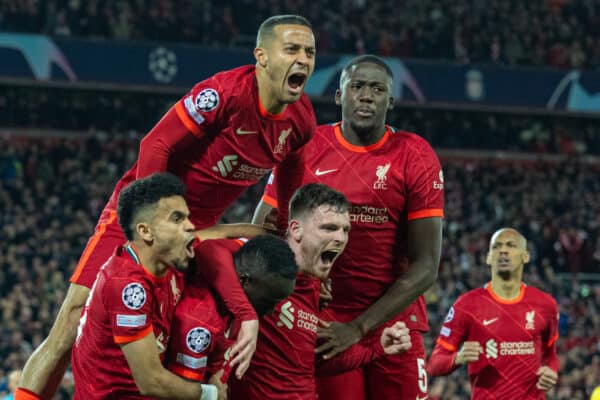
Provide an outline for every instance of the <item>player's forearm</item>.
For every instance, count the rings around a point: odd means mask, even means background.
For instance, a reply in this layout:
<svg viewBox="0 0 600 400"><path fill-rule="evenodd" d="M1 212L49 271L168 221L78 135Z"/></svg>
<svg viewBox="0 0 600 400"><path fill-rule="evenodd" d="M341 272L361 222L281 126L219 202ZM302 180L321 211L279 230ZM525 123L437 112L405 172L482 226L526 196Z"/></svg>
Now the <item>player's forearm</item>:
<svg viewBox="0 0 600 400"><path fill-rule="evenodd" d="M456 352L451 352L443 348L437 344L427 363L427 367L426 368L429 375L434 376L447 375L449 374L460 366L455 364L455 361L457 354Z"/></svg>
<svg viewBox="0 0 600 400"><path fill-rule="evenodd" d="M359 368L380 357L384 356L385 354L380 344L375 343L371 346L367 346L361 343L357 343L342 353L330 359L325 360L323 357L318 355L316 361L316 377L324 377L336 375L348 371Z"/></svg>
<svg viewBox="0 0 600 400"><path fill-rule="evenodd" d="M542 366L547 366L553 370L553 371L558 372L559 370L559 359L557 355L556 348L553 344L545 350L543 355L542 358Z"/></svg>
<svg viewBox="0 0 600 400"><path fill-rule="evenodd" d="M200 240L204 240L228 238L253 237L268 233L263 228L257 225L245 223L237 223L235 224L221 224L200 230L195 231L196 237Z"/></svg>
<svg viewBox="0 0 600 400"><path fill-rule="evenodd" d="M289 209L288 211L289 202L293 194L301 185L304 172L304 155L300 152L288 156L278 167L278 175L286 179L277 179L276 184L278 211L277 218L277 228L282 234L287 230Z"/></svg>
<svg viewBox="0 0 600 400"><path fill-rule="evenodd" d="M168 161L170 156L179 146L190 145L193 138L176 114L173 107L165 115L144 138L141 142L139 152L137 164L136 178L142 178L156 172L163 172L167 170Z"/></svg>
<svg viewBox="0 0 600 400"><path fill-rule="evenodd" d="M364 335L377 327L393 318L413 302L431 286L437 278L437 264L434 268L433 262L416 262L411 264L408 271L400 278L394 282L382 297L357 318L354 321Z"/></svg>
<svg viewBox="0 0 600 400"><path fill-rule="evenodd" d="M202 392L202 387L200 383L188 381L173 374L165 369L161 369L152 373L149 370L146 377L136 380L136 384L142 395L162 399L196 400L200 399Z"/></svg>
<svg viewBox="0 0 600 400"><path fill-rule="evenodd" d="M258 316L241 286L238 276L233 265L223 265L215 263L207 263L203 265L202 272L203 276L208 284L214 289L222 300L228 310L238 319L242 321L254 320L258 320Z"/></svg>

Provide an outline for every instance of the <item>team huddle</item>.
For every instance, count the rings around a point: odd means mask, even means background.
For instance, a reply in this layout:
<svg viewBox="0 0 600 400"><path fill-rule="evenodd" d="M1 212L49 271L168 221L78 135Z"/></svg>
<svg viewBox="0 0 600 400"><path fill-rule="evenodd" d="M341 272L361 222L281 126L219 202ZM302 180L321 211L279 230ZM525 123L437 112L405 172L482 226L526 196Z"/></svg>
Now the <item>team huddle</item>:
<svg viewBox="0 0 600 400"><path fill-rule="evenodd" d="M542 399L557 380L557 305L552 297L521 282L523 269L529 258L526 239L515 229L501 228L491 237L487 262L491 271L491 282L460 297L449 311L433 352L427 361L422 335L429 330L423 293L436 281L441 249L444 208L444 176L436 153L421 136L386 125L386 112L392 108L393 71L382 59L370 55L353 58L342 70L334 101L341 107L341 121L318 127L313 109L304 89L315 65L315 39L309 22L301 16L284 15L268 18L259 29L254 53L256 64L221 72L197 84L162 117L141 142L137 162L119 181L72 276L70 288L50 334L26 363L15 399L48 399L54 394L70 362L74 374L76 399L183 399L422 400L428 398L428 376L446 375L467 363L474 399ZM270 178L251 224L216 225L225 209L272 170Z"/></svg>

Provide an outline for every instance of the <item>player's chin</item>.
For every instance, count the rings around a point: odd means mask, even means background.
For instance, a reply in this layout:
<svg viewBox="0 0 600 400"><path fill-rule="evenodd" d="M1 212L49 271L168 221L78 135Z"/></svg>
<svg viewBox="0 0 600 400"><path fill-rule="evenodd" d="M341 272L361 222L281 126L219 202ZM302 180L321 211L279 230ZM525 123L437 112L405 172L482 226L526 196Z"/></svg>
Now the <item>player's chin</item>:
<svg viewBox="0 0 600 400"><path fill-rule="evenodd" d="M186 254L176 260L174 260L172 264L176 270L183 272L187 271L189 267L190 258L188 258Z"/></svg>
<svg viewBox="0 0 600 400"><path fill-rule="evenodd" d="M297 92L288 90L284 94L283 99L283 103L287 104L291 104L294 103L299 100L303 92L304 91Z"/></svg>
<svg viewBox="0 0 600 400"><path fill-rule="evenodd" d="M317 269L316 270L316 277L319 279L324 281L324 280L328 279L331 269L331 267L329 266L323 265L319 265Z"/></svg>

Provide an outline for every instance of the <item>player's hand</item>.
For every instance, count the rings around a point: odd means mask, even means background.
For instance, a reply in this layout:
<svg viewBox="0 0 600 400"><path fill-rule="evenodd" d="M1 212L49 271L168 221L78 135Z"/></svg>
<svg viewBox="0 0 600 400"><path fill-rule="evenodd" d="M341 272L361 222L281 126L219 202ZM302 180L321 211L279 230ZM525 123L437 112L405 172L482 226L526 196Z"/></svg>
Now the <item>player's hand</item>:
<svg viewBox="0 0 600 400"><path fill-rule="evenodd" d="M324 339L325 342L314 351L318 354L324 352L323 359L329 359L344 351L348 348L362 339L362 333L358 326L351 322L347 323L332 322L328 322L320 320L317 335L318 339Z"/></svg>
<svg viewBox="0 0 600 400"><path fill-rule="evenodd" d="M385 353L389 355L399 354L409 350L412 346L410 335L410 330L406 326L404 322L396 322L395 324L384 329L381 336L380 341Z"/></svg>
<svg viewBox="0 0 600 400"><path fill-rule="evenodd" d="M455 359L455 365L461 365L469 362L478 361L479 357L483 352L481 345L476 341L468 341L464 342Z"/></svg>
<svg viewBox="0 0 600 400"><path fill-rule="evenodd" d="M228 388L227 384L222 382L221 378L224 372L222 369L215 374L210 378L208 383L217 386L218 396L217 400L227 400L227 396Z"/></svg>
<svg viewBox="0 0 600 400"><path fill-rule="evenodd" d="M280 233L277 228L277 222L278 212L277 208L272 208L268 214L266 215L262 225L262 228L269 232L270 233L280 237Z"/></svg>
<svg viewBox="0 0 600 400"><path fill-rule="evenodd" d="M558 376L556 372L547 366L541 366L536 373L539 377L536 386L539 390L547 391L553 387L557 382Z"/></svg>
<svg viewBox="0 0 600 400"><path fill-rule="evenodd" d="M321 281L320 290L320 309L322 309L326 307L332 299L332 294L331 279L328 279L324 281Z"/></svg>
<svg viewBox="0 0 600 400"><path fill-rule="evenodd" d="M249 320L241 322L241 326L236 343L232 346L230 354L231 360L230 364L233 369L237 365L235 372L235 376L240 380L249 367L253 355L256 349L259 329L259 324L258 320Z"/></svg>

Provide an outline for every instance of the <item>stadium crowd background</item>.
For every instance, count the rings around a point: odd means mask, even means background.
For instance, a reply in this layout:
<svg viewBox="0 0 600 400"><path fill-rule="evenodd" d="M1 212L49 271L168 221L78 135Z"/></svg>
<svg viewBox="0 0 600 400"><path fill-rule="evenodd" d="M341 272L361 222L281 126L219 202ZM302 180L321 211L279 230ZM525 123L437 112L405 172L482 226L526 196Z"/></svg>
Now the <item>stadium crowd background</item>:
<svg viewBox="0 0 600 400"><path fill-rule="evenodd" d="M244 46L253 44L257 25L271 15L302 11L314 26L319 52L342 53L370 53L391 56L454 60L463 63L487 62L514 65L547 65L563 68L569 67L594 69L600 67L600 4L594 0L405 0L400 2L393 0L371 2L364 0L232 0L225 2L214 0L201 1L187 0L180 1L160 0L149 2L137 0L1 0L0 5L0 29L54 35L129 40L181 41L211 46Z"/></svg>
<svg viewBox="0 0 600 400"><path fill-rule="evenodd" d="M592 273L600 271L600 161L592 156L600 154L600 136L597 119L591 118L399 107L390 114L390 124L424 135L439 153L444 167L446 199L443 252L438 283L427 293L431 330L426 337L429 352L446 312L458 295L487 281L489 274L484 262L490 234L500 226L513 225L528 237L532 261L526 269L525 281L553 294L560 306L560 337L558 346L561 363L560 380L548 399L586 399L600 380L600 282ZM307 0L231 1L226 6L216 1L153 2L148 8L140 1L69 1L0 0L0 30L123 40L187 41L202 45L251 47L257 24L268 15L302 9L315 26L319 51L337 53L373 53L406 57L435 58L473 63L485 62L597 69L600 65L600 1L405 0L399 9L394 1L381 1L371 8L365 0L312 2ZM119 94L3 85L0 89L0 230L2 241L0 260L0 393L5 389L8 372L22 367L29 354L45 337L66 292L69 277L116 181L135 159L140 138L178 96ZM440 378L430 381L431 398L454 400L468 397L469 385L464 368L450 378ZM226 222L248 221L263 189L259 186L249 190L224 216ZM334 106L317 108L319 123L340 118ZM67 375L59 398L68 398L71 381ZM56 136L39 135L43 128L52 128ZM468 150L489 151L478 157Z"/></svg>

